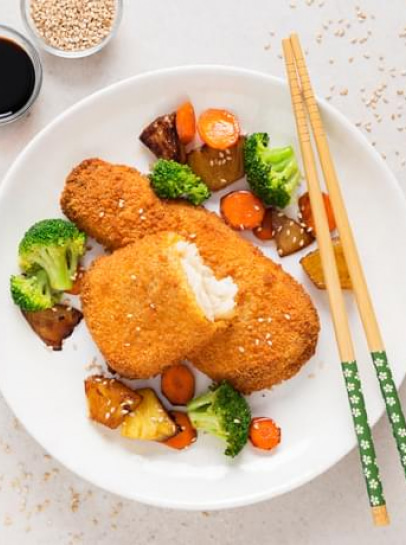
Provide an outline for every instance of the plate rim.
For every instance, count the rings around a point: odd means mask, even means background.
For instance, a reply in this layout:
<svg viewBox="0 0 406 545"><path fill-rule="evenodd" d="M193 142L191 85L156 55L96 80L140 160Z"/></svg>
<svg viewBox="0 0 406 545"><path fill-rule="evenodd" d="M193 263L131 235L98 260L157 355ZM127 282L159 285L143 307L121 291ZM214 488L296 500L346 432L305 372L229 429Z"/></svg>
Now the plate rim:
<svg viewBox="0 0 406 545"><path fill-rule="evenodd" d="M356 440L355 435L350 445L337 452L332 463L320 463L311 470L301 476L275 489L258 493L252 493L248 496L243 493L232 499L217 500L204 503L195 503L189 504L185 501L171 500L138 494L135 489L132 494L124 493L117 487L101 483L97 478L89 477L73 464L63 461L43 444L31 430L29 426L22 420L10 401L2 386L2 382L0 377L0 390L9 408L17 417L29 435L57 460L62 465L74 474L103 490L131 500L155 507L168 508L193 511L210 510L220 510L252 505L256 503L271 499L301 487L331 469L356 447ZM76 111L91 103L100 96L113 92L117 89L146 79L177 75L193 72L201 74L207 72L217 72L222 75L228 75L259 78L285 88L288 94L288 84L285 79L265 72L236 66L217 64L188 64L161 69L152 70L122 79L100 89L81 99L64 110L37 132L18 154L6 172L0 184L0 204L11 186L14 173L23 161L26 154L49 132ZM366 136L340 111L323 99L317 97L317 101L324 110L359 142L374 160L379 162L385 172L387 181L397 193L399 200L402 202L406 213L406 197L396 177L387 164L379 154L370 144ZM371 422L371 427L375 427L384 414L385 410L384 406L375 420ZM398 390L406 376L406 368L401 377L395 380Z"/></svg>

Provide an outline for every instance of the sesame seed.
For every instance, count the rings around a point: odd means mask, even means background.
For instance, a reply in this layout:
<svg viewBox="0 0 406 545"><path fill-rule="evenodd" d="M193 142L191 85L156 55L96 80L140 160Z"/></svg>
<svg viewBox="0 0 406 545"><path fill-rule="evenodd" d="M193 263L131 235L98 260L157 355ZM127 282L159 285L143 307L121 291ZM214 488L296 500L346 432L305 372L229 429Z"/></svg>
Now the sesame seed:
<svg viewBox="0 0 406 545"><path fill-rule="evenodd" d="M290 314L286 313L285 312L284 317L288 320L292 319L291 318Z"/></svg>
<svg viewBox="0 0 406 545"><path fill-rule="evenodd" d="M127 347L131 346L129 342L127 342L123 344L125 345L123 346Z"/></svg>
<svg viewBox="0 0 406 545"><path fill-rule="evenodd" d="M143 214L144 210L143 208L140 208L138 211L139 214Z"/></svg>
<svg viewBox="0 0 406 545"><path fill-rule="evenodd" d="M128 313L127 316L127 318L131 318L129 319L133 318L133 314L132 313Z"/></svg>
<svg viewBox="0 0 406 545"><path fill-rule="evenodd" d="M156 309L156 307L154 303L150 303L149 305L151 309Z"/></svg>
<svg viewBox="0 0 406 545"><path fill-rule="evenodd" d="M133 275L130 275L131 280L136 280L137 279L136 275L132 274Z"/></svg>
<svg viewBox="0 0 406 545"><path fill-rule="evenodd" d="M102 42L111 33L117 10L117 2L113 0L99 0L95 1L83 0L31 0L29 4L30 10L30 16L37 31L47 44L59 50L68 51L82 51L94 47Z"/></svg>
<svg viewBox="0 0 406 545"><path fill-rule="evenodd" d="M272 346L273 342L270 340L268 340L267 343L269 346Z"/></svg>
<svg viewBox="0 0 406 545"><path fill-rule="evenodd" d="M259 339L255 339L255 341L254 342L257 347L260 343Z"/></svg>
<svg viewBox="0 0 406 545"><path fill-rule="evenodd" d="M137 332L141 331L141 329L138 325L135 329Z"/></svg>
<svg viewBox="0 0 406 545"><path fill-rule="evenodd" d="M145 221L147 219L145 215L141 215L140 218L141 221Z"/></svg>
<svg viewBox="0 0 406 545"><path fill-rule="evenodd" d="M238 349L240 353L244 353L245 352L245 348L241 346L239 346Z"/></svg>
<svg viewBox="0 0 406 545"><path fill-rule="evenodd" d="M263 318L259 318L256 320L260 323L264 322L266 320Z"/></svg>
<svg viewBox="0 0 406 545"><path fill-rule="evenodd" d="M118 204L119 208L123 208L125 204L125 203L124 199L119 199Z"/></svg>
<svg viewBox="0 0 406 545"><path fill-rule="evenodd" d="M111 415L110 412L107 412L105 415L105 419L108 420L109 419Z"/></svg>
<svg viewBox="0 0 406 545"><path fill-rule="evenodd" d="M271 338L271 334L269 333L267 333L265 337L266 341L267 340Z"/></svg>
<svg viewBox="0 0 406 545"><path fill-rule="evenodd" d="M99 217L102 218L104 217L105 213L106 212L102 211L99 213Z"/></svg>

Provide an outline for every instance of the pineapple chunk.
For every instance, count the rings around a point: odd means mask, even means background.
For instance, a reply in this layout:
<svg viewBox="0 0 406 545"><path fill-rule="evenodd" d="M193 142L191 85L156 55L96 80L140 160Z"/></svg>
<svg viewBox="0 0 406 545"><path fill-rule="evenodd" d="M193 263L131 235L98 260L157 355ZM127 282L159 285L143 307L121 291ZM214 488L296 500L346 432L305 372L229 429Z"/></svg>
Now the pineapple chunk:
<svg viewBox="0 0 406 545"><path fill-rule="evenodd" d="M121 433L124 437L148 441L162 441L171 437L177 433L177 427L173 420L171 419L153 390L149 388L136 390L142 397L142 401L136 411L126 416L121 429Z"/></svg>
<svg viewBox="0 0 406 545"><path fill-rule="evenodd" d="M122 424L126 415L135 410L142 400L141 396L116 379L108 378L101 375L95 375L85 379L85 391L87 398L89 410L89 415L91 419L112 429L115 429Z"/></svg>
<svg viewBox="0 0 406 545"><path fill-rule="evenodd" d="M319 248L301 259L300 263L311 280L318 289L326 289L322 267ZM342 289L352 289L352 286L342 246L340 239L336 238L332 240L339 276L340 282Z"/></svg>
<svg viewBox="0 0 406 545"><path fill-rule="evenodd" d="M314 241L314 237L308 231L307 227L298 223L281 212L272 209L272 218L271 218L273 234L276 243L278 254L282 257L287 256L303 249Z"/></svg>

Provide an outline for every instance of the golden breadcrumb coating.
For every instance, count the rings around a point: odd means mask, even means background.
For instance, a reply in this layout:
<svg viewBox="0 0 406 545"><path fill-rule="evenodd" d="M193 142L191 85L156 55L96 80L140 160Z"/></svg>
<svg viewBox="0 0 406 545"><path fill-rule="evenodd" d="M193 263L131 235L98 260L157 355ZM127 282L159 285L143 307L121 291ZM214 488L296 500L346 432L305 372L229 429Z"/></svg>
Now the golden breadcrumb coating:
<svg viewBox="0 0 406 545"><path fill-rule="evenodd" d="M232 230L215 213L180 202L167 202L159 200L151 190L148 179L132 168L108 163L97 159L90 159L80 164L68 177L61 200L63 212L82 229L109 249L117 249L149 234L161 231L171 231L181 234L197 244L202 257L219 279L231 275L238 286L237 307L231 326L205 346L188 354L193 363L201 370L215 380L228 379L240 392L248 393L272 386L295 375L315 352L319 331L318 316L310 298L301 285L280 267ZM158 335L151 335L155 342L159 342Z"/></svg>
<svg viewBox="0 0 406 545"><path fill-rule="evenodd" d="M186 277L176 245L183 238L173 232L150 235L95 261L84 277L81 297L85 320L93 338L111 368L127 378L150 378L160 373L164 368L177 362L206 344L221 330L226 327L226 321L209 321L195 299L195 295Z"/></svg>

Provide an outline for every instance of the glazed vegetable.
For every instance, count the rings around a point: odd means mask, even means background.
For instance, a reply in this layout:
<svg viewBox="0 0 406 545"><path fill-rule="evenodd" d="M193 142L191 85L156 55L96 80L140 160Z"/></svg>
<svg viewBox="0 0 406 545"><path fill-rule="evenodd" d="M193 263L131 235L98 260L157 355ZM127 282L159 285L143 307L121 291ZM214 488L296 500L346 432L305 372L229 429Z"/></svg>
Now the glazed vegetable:
<svg viewBox="0 0 406 545"><path fill-rule="evenodd" d="M228 194L221 199L220 206L220 211L223 218L230 227L236 230L253 229L261 225L265 214L265 209L261 201L250 191L236 191Z"/></svg>
<svg viewBox="0 0 406 545"><path fill-rule="evenodd" d="M150 175L151 184L155 192L160 198L167 199L177 199L181 198L189 201L195 205L199 205L209 198L211 194L209 189L197 175L193 173L189 166L180 164L174 161L161 159L156 162Z"/></svg>
<svg viewBox="0 0 406 545"><path fill-rule="evenodd" d="M134 411L141 402L142 398L139 393L130 389L124 384L116 379L105 377L101 375L89 376L85 381L85 393L87 398L89 413L91 419L112 429L115 429L121 425L128 414Z"/></svg>
<svg viewBox="0 0 406 545"><path fill-rule="evenodd" d="M171 411L170 416L174 421L177 427L177 431L174 436L162 442L165 444L165 445L178 450L182 450L188 447L196 441L197 433L193 427L187 414L179 411Z"/></svg>
<svg viewBox="0 0 406 545"><path fill-rule="evenodd" d="M193 106L191 102L185 102L177 109L176 116L176 129L179 139L182 144L186 145L192 142L194 138L196 130L196 123L195 114Z"/></svg>
<svg viewBox="0 0 406 545"><path fill-rule="evenodd" d="M267 208L261 225L253 230L254 235L259 239L265 241L273 239L274 233L272 223L272 210Z"/></svg>
<svg viewBox="0 0 406 545"><path fill-rule="evenodd" d="M305 271L315 286L320 289L326 289L322 267L319 248L303 257L300 262ZM352 286L342 246L340 239L337 238L332 240L339 276L340 282L342 289L352 289Z"/></svg>
<svg viewBox="0 0 406 545"><path fill-rule="evenodd" d="M247 137L245 145L245 169L248 182L253 192L267 205L271 205L280 208L284 208L290 203L298 185L300 180L300 174L294 151L291 146L282 148L269 148L269 136L265 133L255 133Z"/></svg>
<svg viewBox="0 0 406 545"><path fill-rule="evenodd" d="M144 145L149 148L152 153L158 158L173 160L184 163L186 159L186 154L183 146L180 141L176 128L176 113L161 116L154 120L149 126L144 129L139 138Z"/></svg>
<svg viewBox="0 0 406 545"><path fill-rule="evenodd" d="M50 287L48 277L45 271L41 269L28 275L24 275L12 276L10 280L10 287L11 293L14 303L20 307L24 311L32 312L46 309L51 307L60 300L60 295L52 291Z"/></svg>
<svg viewBox="0 0 406 545"><path fill-rule="evenodd" d="M221 109L208 109L201 114L198 120L198 131L201 138L205 144L212 148L220 150L224 150L236 144L240 135L240 129L237 117L229 111Z"/></svg>
<svg viewBox="0 0 406 545"><path fill-rule="evenodd" d="M130 439L135 439L151 441L163 441L175 435L177 431L177 427L174 421L172 420L153 390L149 388L145 388L136 391L142 396L142 401L134 413L130 413L125 418L121 428L121 434Z"/></svg>
<svg viewBox="0 0 406 545"><path fill-rule="evenodd" d="M27 231L19 245L19 261L21 269L27 273L35 272L39 269L43 269L48 275L50 287L54 290L62 291L71 289L78 266L79 260L86 250L86 235L82 232L71 222L61 219L46 219L35 224Z"/></svg>
<svg viewBox="0 0 406 545"><path fill-rule="evenodd" d="M163 395L174 405L185 405L192 400L195 392L195 380L192 371L185 364L178 364L166 368L161 375L161 390Z"/></svg>
<svg viewBox="0 0 406 545"><path fill-rule="evenodd" d="M77 309L63 305L57 303L54 307L39 311L33 312L22 311L24 316L35 333L43 340L46 345L52 347L56 352L62 349L63 340L67 338L72 334L75 327L79 324L83 317L82 313Z"/></svg>
<svg viewBox="0 0 406 545"><path fill-rule="evenodd" d="M251 415L250 408L245 398L240 394L227 382L224 381L217 385L213 385L209 392L198 397L191 401L187 407L188 414L193 426L198 430L207 432L220 438L226 442L227 446L225 452L226 456L235 457L240 452L247 442Z"/></svg>
<svg viewBox="0 0 406 545"><path fill-rule="evenodd" d="M249 431L249 437L254 447L264 450L272 450L281 442L281 430L272 419L263 417L252 418L252 420Z"/></svg>
<svg viewBox="0 0 406 545"><path fill-rule="evenodd" d="M194 173L201 177L202 179L212 191L217 191L224 188L238 180L244 176L244 137L239 137L237 144L223 151L215 149L205 145L190 152L187 159L189 165L192 169Z"/></svg>
<svg viewBox="0 0 406 545"><path fill-rule="evenodd" d="M277 210L272 210L272 224L274 236L279 256L283 257L294 253L301 250L309 245L314 241L314 237L309 233L305 226L302 225Z"/></svg>
<svg viewBox="0 0 406 545"><path fill-rule="evenodd" d="M298 202L299 210L299 219L315 234L315 225L311 207L308 191L300 197ZM330 232L336 230L336 224L334 215L330 201L329 196L325 193L323 193L323 199L328 221L329 227Z"/></svg>

